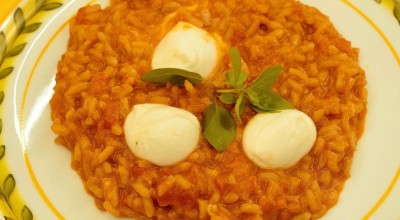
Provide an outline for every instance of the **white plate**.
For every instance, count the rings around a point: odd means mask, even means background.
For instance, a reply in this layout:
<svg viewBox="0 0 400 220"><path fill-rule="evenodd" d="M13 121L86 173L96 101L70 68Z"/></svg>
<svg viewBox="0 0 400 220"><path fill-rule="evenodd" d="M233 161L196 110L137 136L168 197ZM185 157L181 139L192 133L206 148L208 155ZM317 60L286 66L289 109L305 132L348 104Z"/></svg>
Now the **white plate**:
<svg viewBox="0 0 400 220"><path fill-rule="evenodd" d="M18 52L18 45L27 44L18 55L5 59L0 68L0 72L6 68L13 67L12 73L0 81L0 91L4 91L5 97L0 107L0 116L2 123L1 144L5 150L5 155L0 161L0 187L9 197L0 199L0 210L4 215L19 219L29 219L33 216L37 219L115 219L111 215L96 208L92 199L85 191L79 177L70 167L70 153L65 149L54 144L55 135L50 129L51 122L48 102L52 95L57 62L66 48L68 33L67 20L73 16L79 8L90 2L71 0L49 1L23 1L17 6L22 8L23 15L15 8L9 12L0 11L0 20L3 13L10 13L0 27L7 39L9 49L15 48L14 52ZM360 62L366 73L368 84L368 109L365 132L358 145L358 149L355 154L350 178L347 182L337 205L326 214L322 219L400 219L400 142L400 115L398 110L400 106L400 25L393 15L392 10L394 0L387 0L380 4L372 0L355 0L351 1L339 0L324 1L316 0L303 0L304 3L315 6L328 16L342 35L352 42L353 46L360 48ZM23 17L25 21L26 33L20 34L14 43L11 42L15 31L14 21ZM35 2L43 4L41 12L33 11ZM1 4L14 4L16 0ZM0 54L2 46L0 34ZM107 1L100 1L104 6Z"/></svg>

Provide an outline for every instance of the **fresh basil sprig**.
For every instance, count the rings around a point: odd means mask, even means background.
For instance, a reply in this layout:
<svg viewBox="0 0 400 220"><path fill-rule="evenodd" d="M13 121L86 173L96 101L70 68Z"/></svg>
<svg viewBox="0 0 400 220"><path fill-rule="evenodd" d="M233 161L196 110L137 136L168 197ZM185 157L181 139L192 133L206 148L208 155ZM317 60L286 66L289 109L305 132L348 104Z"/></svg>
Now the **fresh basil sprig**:
<svg viewBox="0 0 400 220"><path fill-rule="evenodd" d="M253 109L258 112L273 112L285 109L293 108L291 104L277 93L270 88L278 78L282 68L281 66L274 66L267 69L262 72L249 86L245 87L248 76L248 74L241 69L241 60L240 53L234 48L230 48L230 53L233 69L226 73L227 82L231 89L216 90L217 93L222 93L219 97L220 101L226 104L235 104L235 114L240 124L241 122L241 115L244 111L245 107L246 98L248 99Z"/></svg>
<svg viewBox="0 0 400 220"><path fill-rule="evenodd" d="M231 88L215 90L215 93L219 93L218 99L223 103L228 105L235 104L234 110L238 123L241 124L241 116L245 110L247 99L252 109L258 112L275 112L280 110L293 108L293 106L276 92L271 89L272 84L277 80L282 69L280 66L274 66L265 70L248 86L245 85L248 79L248 73L242 70L241 57L239 51L234 48L230 48L229 51L233 68L225 73L227 84ZM204 113L203 122L203 133L208 142L219 152L224 151L226 147L230 145L235 137L236 129L236 125L235 120L232 115L227 109L215 102L208 106ZM162 84L171 83L183 86L185 79L196 85L202 82L204 79L200 74L180 69L172 68L153 69L140 77L142 81Z"/></svg>

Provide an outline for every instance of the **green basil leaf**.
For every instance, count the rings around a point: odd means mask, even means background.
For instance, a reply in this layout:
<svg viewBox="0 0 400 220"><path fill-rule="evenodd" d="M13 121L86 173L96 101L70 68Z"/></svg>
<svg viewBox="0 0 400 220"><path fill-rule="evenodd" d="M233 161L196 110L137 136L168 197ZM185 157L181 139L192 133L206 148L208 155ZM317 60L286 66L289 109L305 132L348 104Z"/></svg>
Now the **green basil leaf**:
<svg viewBox="0 0 400 220"><path fill-rule="evenodd" d="M252 104L250 105L252 109L258 113L264 113L269 111L263 110Z"/></svg>
<svg viewBox="0 0 400 220"><path fill-rule="evenodd" d="M281 111L279 110L264 110L257 107L252 104L249 106L255 111L258 113L276 113Z"/></svg>
<svg viewBox="0 0 400 220"><path fill-rule="evenodd" d="M272 91L268 91L263 93L258 93L252 90L249 90L247 94L252 105L254 106L253 109L259 112L260 111L267 111L265 112L277 111L287 109L292 109L293 107L287 100L282 97L276 92Z"/></svg>
<svg viewBox="0 0 400 220"><path fill-rule="evenodd" d="M232 64L233 70L234 72L239 73L241 72L241 57L239 51L235 48L230 48L229 51L230 56Z"/></svg>
<svg viewBox="0 0 400 220"><path fill-rule="evenodd" d="M251 90L259 92L264 91L268 91L274 82L277 80L282 69L282 67L280 66L273 66L263 71L253 82L250 87L250 91Z"/></svg>
<svg viewBox="0 0 400 220"><path fill-rule="evenodd" d="M172 68L161 68L159 69L155 69L148 72L141 76L141 80L148 82L154 83L165 84L169 82L173 84L176 84L181 86L183 85L185 80L187 80L196 85L200 83L203 79L203 78L200 74L188 71L182 69Z"/></svg>
<svg viewBox="0 0 400 220"><path fill-rule="evenodd" d="M247 81L248 75L246 72L240 72L239 74L232 70L230 71L228 71L225 76L229 85L236 88L241 86Z"/></svg>
<svg viewBox="0 0 400 220"><path fill-rule="evenodd" d="M252 90L248 90L246 93L246 96L247 94L249 100L252 105L258 106L260 102L258 93L257 92Z"/></svg>
<svg viewBox="0 0 400 220"><path fill-rule="evenodd" d="M0 148L0 160L5 156L5 152L6 148L5 150L5 145L1 145Z"/></svg>
<svg viewBox="0 0 400 220"><path fill-rule="evenodd" d="M33 219L33 215L30 209L25 205L24 206L21 212L22 220L31 220Z"/></svg>
<svg viewBox="0 0 400 220"><path fill-rule="evenodd" d="M245 109L245 103L247 102L245 102L243 93L242 92L236 102L235 107L235 113L237 117L240 124L242 123L241 119L241 115L242 115Z"/></svg>
<svg viewBox="0 0 400 220"><path fill-rule="evenodd" d="M209 105L205 111L204 115L203 132L204 136L211 145L219 152L224 151L227 146L232 143L236 133L236 125L234 119L228 110L214 103Z"/></svg>
<svg viewBox="0 0 400 220"><path fill-rule="evenodd" d="M233 87L237 87L241 86L247 81L248 75L247 73L242 71L241 68L241 59L240 54L238 50L234 48L230 48L229 51L231 59L233 69L232 70L227 72L225 76L229 85Z"/></svg>
<svg viewBox="0 0 400 220"><path fill-rule="evenodd" d="M227 104L232 104L236 102L236 97L231 93L222 93L219 97L219 99L222 103Z"/></svg>
<svg viewBox="0 0 400 220"><path fill-rule="evenodd" d="M12 174L9 174L4 181L3 184L4 195L7 200L9 199L15 188L16 183L14 178Z"/></svg>
<svg viewBox="0 0 400 220"><path fill-rule="evenodd" d="M235 86L236 82L236 73L232 70L228 71L227 71L225 75L225 77L227 80L228 85L233 86Z"/></svg>
<svg viewBox="0 0 400 220"><path fill-rule="evenodd" d="M247 81L248 77L248 73L244 72L243 70L239 75L237 82L237 86L241 86Z"/></svg>

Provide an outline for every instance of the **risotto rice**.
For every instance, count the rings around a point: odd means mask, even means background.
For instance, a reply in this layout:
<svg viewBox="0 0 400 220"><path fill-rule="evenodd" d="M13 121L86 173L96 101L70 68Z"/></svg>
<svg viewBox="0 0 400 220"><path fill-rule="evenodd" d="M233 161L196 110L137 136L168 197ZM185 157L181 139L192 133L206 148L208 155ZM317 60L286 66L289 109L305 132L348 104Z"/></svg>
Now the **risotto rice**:
<svg viewBox="0 0 400 220"><path fill-rule="evenodd" d="M252 0L246 1L224 0L203 1L187 0L112 0L109 7L102 9L97 4L81 8L70 24L70 37L67 50L58 64L55 92L50 102L53 123L52 130L58 135L56 142L67 147L72 152L72 168L78 172L87 190L94 198L98 208L109 212L118 217L146 217L160 219L316 219L322 216L337 202L345 181L348 177L356 144L363 131L367 96L365 75L358 62L358 51L337 32L327 17L314 8L293 0ZM238 126L236 140L222 153L217 153L202 136L198 148L183 161L173 166L160 167L135 157L126 145L122 128L127 115L136 103L160 103L184 109L193 113L201 121L206 107L213 102L212 86L206 83L195 86L187 82L184 87L148 84L140 80L140 76L151 69L151 59L155 46L177 21L185 21L212 33L217 33L228 46L238 48L250 72L248 83L255 79L260 72L270 66L279 65L283 67L283 72L273 87L296 108L310 115L317 127L318 135L312 150L294 167L287 169L268 170L259 168L245 156L241 143L244 126L256 113L247 106L243 118L243 124ZM225 86L225 78L222 72L212 77L213 85L221 88ZM230 64L229 54L225 53L222 69L228 69Z"/></svg>

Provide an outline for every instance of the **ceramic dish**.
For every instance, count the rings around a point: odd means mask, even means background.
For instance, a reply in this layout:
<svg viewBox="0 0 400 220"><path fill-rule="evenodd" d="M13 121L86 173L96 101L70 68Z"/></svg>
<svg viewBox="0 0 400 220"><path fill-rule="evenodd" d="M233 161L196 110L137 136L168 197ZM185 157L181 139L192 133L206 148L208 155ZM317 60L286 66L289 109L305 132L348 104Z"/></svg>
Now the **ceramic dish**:
<svg viewBox="0 0 400 220"><path fill-rule="evenodd" d="M62 0L50 0L22 1L1 1L0 12L0 89L0 205L1 219L50 219L115 219L109 213L99 211L85 191L79 177L70 167L70 153L65 149L54 144L55 135L50 129L51 122L48 102L52 96L57 63L61 55L65 50L68 38L68 21L81 6L94 3L93 1ZM350 177L347 181L338 203L322 219L400 219L400 148L399 144L400 130L400 115L398 111L400 104L400 23L400 3L396 0L334 0L330 1L302 0L306 4L314 6L330 17L338 31L356 47L360 48L360 63L366 72L368 83L368 110L364 135L359 142L354 158ZM104 7L108 1L99 1Z"/></svg>

